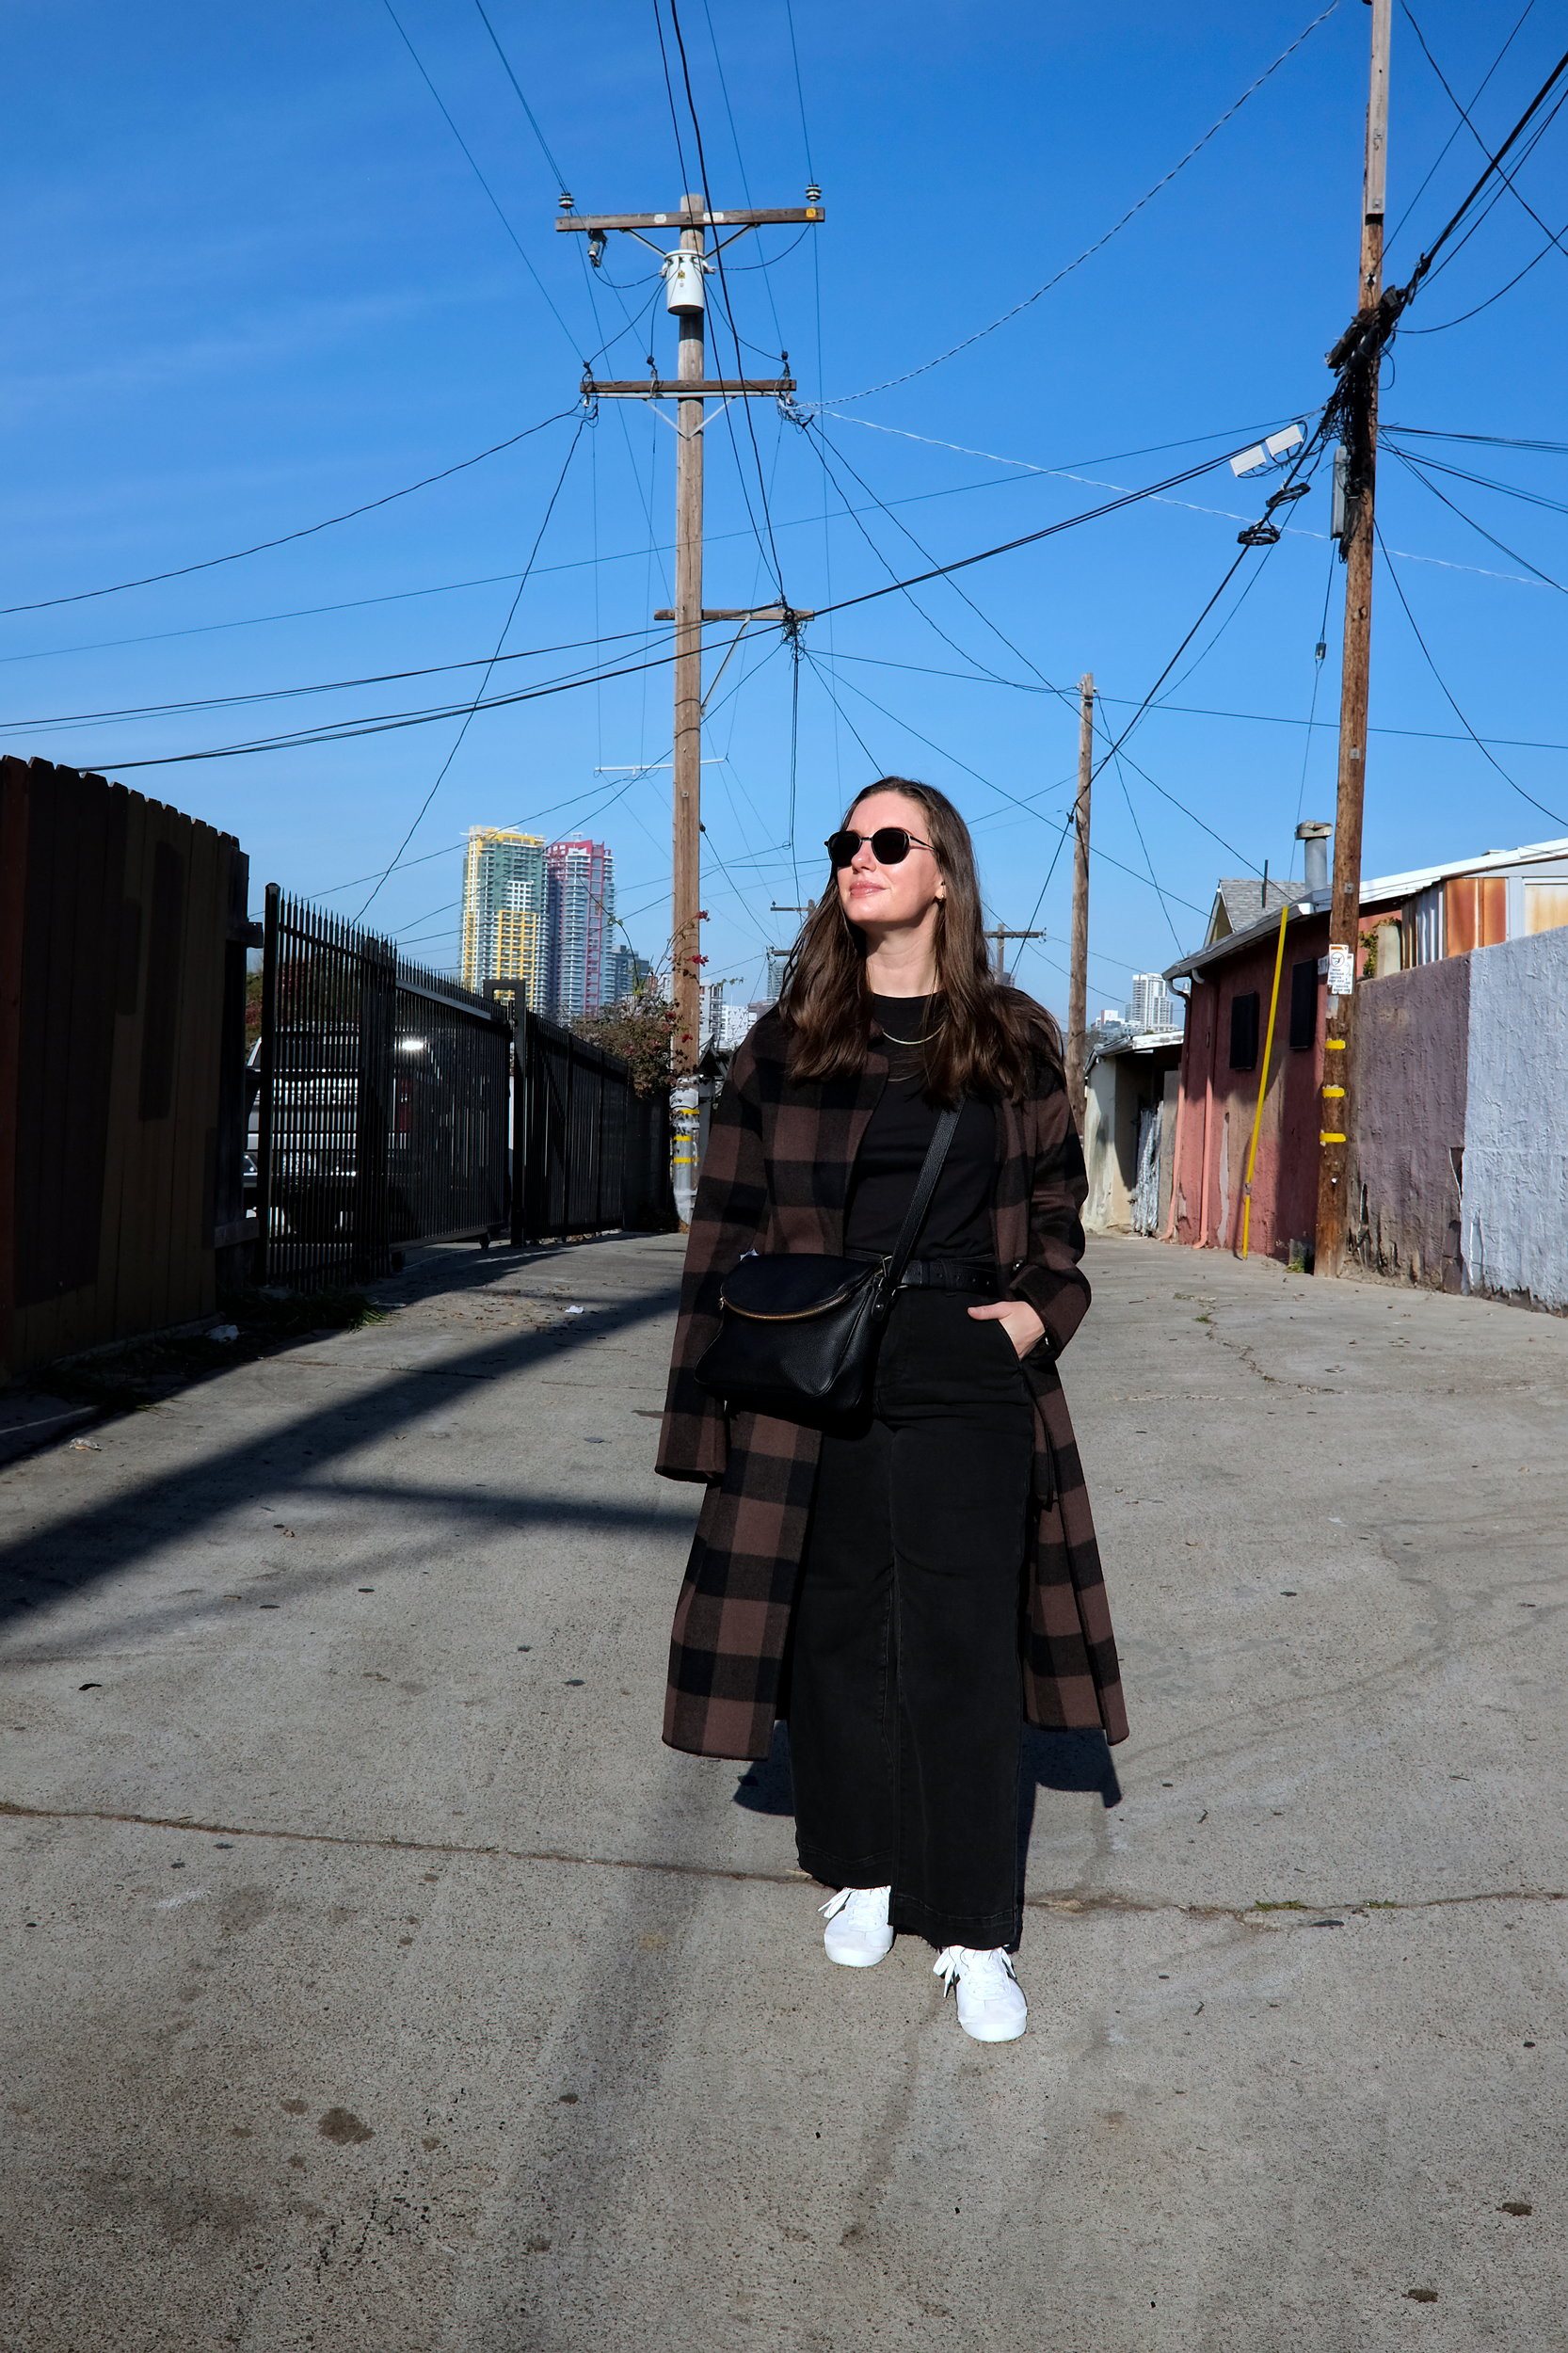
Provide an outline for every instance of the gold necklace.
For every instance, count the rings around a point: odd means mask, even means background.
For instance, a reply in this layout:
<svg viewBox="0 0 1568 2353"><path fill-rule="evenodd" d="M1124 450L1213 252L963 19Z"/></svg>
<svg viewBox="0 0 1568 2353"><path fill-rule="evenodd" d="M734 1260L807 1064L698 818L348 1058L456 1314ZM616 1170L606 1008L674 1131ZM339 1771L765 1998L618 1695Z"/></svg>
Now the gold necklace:
<svg viewBox="0 0 1568 2353"><path fill-rule="evenodd" d="M915 1047L929 1042L939 1034L946 1022L947 1016L945 1013L935 1029L921 1037L913 1040L896 1037L883 1028L882 1033L888 1042L903 1047Z"/></svg>

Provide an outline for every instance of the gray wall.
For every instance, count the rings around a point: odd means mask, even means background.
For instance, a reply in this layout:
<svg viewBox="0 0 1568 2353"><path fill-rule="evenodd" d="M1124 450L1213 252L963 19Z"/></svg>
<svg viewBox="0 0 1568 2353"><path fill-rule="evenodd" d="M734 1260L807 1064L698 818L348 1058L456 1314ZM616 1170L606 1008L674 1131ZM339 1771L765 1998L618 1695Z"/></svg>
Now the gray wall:
<svg viewBox="0 0 1568 2353"><path fill-rule="evenodd" d="M1474 1064L1474 1044L1469 1043L1473 957L1466 954L1363 983L1356 991L1356 1096L1350 1131L1350 1230L1352 1248L1368 1266L1433 1288L1462 1289L1460 1168L1466 1169L1467 1066ZM1488 949L1481 958L1511 952Z"/></svg>
<svg viewBox="0 0 1568 2353"><path fill-rule="evenodd" d="M1560 929L1471 953L1469 1087L1462 1212L1468 1289L1558 1310L1568 1309L1568 931Z"/></svg>

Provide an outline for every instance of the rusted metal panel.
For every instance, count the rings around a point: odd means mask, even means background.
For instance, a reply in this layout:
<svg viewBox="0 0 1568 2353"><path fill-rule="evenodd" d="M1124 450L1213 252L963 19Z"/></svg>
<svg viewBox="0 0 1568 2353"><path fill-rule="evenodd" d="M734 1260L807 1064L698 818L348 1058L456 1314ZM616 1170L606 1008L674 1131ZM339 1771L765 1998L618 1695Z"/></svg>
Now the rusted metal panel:
<svg viewBox="0 0 1568 2353"><path fill-rule="evenodd" d="M1444 884L1445 946L1448 956L1464 953L1475 948L1502 944L1508 937L1507 879L1503 874L1452 877Z"/></svg>

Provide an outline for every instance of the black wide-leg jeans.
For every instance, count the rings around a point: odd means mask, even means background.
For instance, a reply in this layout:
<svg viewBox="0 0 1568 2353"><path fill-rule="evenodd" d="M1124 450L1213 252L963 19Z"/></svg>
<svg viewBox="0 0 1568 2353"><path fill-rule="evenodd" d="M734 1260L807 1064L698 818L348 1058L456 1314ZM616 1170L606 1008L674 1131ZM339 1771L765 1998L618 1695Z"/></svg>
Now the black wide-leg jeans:
<svg viewBox="0 0 1568 2353"><path fill-rule="evenodd" d="M892 1923L944 1946L1015 1947L1021 1930L1016 1845L1022 1706L1020 1637L1032 1446L1032 1403L1013 1345L1000 1321L970 1319L971 1293L902 1290L884 1334L869 1422L853 1434L825 1434L794 1612L788 1706L800 1864L829 1886L892 1886Z"/></svg>

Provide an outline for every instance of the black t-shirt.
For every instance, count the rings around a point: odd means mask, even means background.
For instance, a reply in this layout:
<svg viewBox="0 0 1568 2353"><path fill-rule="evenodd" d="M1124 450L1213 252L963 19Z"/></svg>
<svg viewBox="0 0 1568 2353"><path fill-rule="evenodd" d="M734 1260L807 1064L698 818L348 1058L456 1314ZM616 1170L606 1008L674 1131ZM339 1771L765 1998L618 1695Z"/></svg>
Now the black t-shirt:
<svg viewBox="0 0 1568 2353"><path fill-rule="evenodd" d="M898 1041L923 1040L943 1017L942 998L897 999L870 995L868 1002L889 1061L888 1081L865 1131L852 1175L844 1246L853 1251L892 1251L936 1123L936 1107L924 1096L924 1048ZM966 1100L914 1256L994 1263L995 1250L989 1211L997 1176L998 1151L995 1107L988 1099Z"/></svg>

